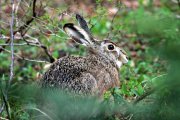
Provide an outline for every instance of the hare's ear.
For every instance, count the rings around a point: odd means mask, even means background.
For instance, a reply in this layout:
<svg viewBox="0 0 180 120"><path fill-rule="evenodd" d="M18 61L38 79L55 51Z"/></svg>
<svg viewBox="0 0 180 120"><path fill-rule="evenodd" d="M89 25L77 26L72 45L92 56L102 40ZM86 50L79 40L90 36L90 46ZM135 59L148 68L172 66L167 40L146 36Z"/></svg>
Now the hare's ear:
<svg viewBox="0 0 180 120"><path fill-rule="evenodd" d="M89 34L83 29L79 27L74 25L75 24L70 23L66 23L68 24L65 24L63 28L65 32L77 42L83 45L88 46L93 44L90 37L89 38Z"/></svg>
<svg viewBox="0 0 180 120"><path fill-rule="evenodd" d="M86 31L89 35L90 37L91 35L91 33L89 27L88 29L88 25L84 18L80 15L78 14L76 14L76 20L77 20L80 27Z"/></svg>

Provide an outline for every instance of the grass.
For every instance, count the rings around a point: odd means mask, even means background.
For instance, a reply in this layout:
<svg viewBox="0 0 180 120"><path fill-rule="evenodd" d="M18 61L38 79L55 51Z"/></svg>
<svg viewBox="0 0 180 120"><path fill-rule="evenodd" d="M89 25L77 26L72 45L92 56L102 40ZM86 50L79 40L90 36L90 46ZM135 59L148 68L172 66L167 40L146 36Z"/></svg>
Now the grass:
<svg viewBox="0 0 180 120"><path fill-rule="evenodd" d="M43 74L45 70L43 68L46 64L21 60L16 57L15 61L14 71L15 75L11 87L8 93L8 108L10 111L11 119L16 120L45 119L74 118L74 119L85 118L89 115L89 119L107 119L112 120L119 119L118 115L114 115L114 112L119 112L119 107L123 108L120 112L131 112L135 116L131 119L164 119L163 114L168 119L172 118L176 119L180 117L176 112L180 109L175 109L177 101L172 97L176 96L178 101L179 95L179 90L177 87L173 89L174 84L179 86L178 78L178 72L179 48L179 40L180 36L178 27L180 23L176 16L178 13L178 9L176 5L172 6L168 6L167 1L161 1L163 5L159 7L155 7L141 6L135 10L130 10L123 8L114 19L113 23L111 24L112 16L108 17L108 11L105 7L98 3L98 9L94 11L94 15L88 16L87 19L91 24L95 24L91 29L93 35L102 40L108 33L111 40L121 45L127 52L130 57L130 60L128 64L120 69L120 78L121 84L120 88L115 88L107 91L104 97L104 104L99 104L93 99L78 99L77 101L73 101L70 96L62 96L56 92L45 95L41 95L42 91L36 83L40 80L38 73ZM54 9L55 16L54 18L47 12L52 12L50 9L41 16L37 20L33 22L31 27L28 31L34 38L38 38L43 44L47 46L54 58L58 58L63 54L81 55L82 56L86 54L84 47L76 45L72 47L72 42L68 40L67 35L61 30L64 23L76 21L72 17L59 20L58 13L65 9L57 8ZM15 47L15 52L21 56L33 59L48 60L48 59L43 50L37 47L26 46ZM0 55L0 66L1 90L5 92L5 87L6 83L9 79L10 54L3 52ZM137 105L135 109L131 102L145 93L150 89L155 87L158 88L157 97L155 94L155 99L158 104L154 104L150 107L142 104ZM8 33L9 29L1 29L0 33L5 35ZM1 116L5 118L7 117L6 109L2 112ZM47 100L47 106L42 106L44 100ZM156 111L156 113L153 117L151 111ZM141 115L146 111L148 115ZM99 116L97 117L90 117L90 115ZM0 43L2 43L3 39L0 39ZM22 43L22 41L17 41L17 43ZM171 94L172 90L176 93ZM165 114L169 112L173 114ZM3 99L0 99L2 104ZM113 29L111 31L111 25ZM34 31L33 28L37 28ZM170 82L171 79L174 82ZM172 103L168 105L167 103Z"/></svg>

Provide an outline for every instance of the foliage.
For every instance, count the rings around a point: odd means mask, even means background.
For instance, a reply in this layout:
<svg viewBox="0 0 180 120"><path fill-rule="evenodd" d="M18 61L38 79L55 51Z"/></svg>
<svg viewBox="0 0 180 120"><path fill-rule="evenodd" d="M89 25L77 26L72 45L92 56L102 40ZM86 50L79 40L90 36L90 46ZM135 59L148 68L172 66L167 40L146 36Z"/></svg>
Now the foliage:
<svg viewBox="0 0 180 120"><path fill-rule="evenodd" d="M58 58L63 56L66 54L81 55L82 56L86 54L84 47L78 45L71 40L68 39L62 28L63 24L67 22L75 22L73 11L81 13L84 5L88 8L83 13L89 22L89 25L93 34L100 39L107 37L121 46L126 50L130 58L129 63L120 69L120 78L121 84L120 88L113 88L105 93L104 97L101 103L95 98L83 98L76 96L76 100L69 95L65 95L56 91L47 90L43 91L38 87L39 74L41 74L45 71L43 67L46 65L45 63L33 62L23 60L19 58L15 59L14 73L15 73L11 87L8 93L8 108L10 111L11 119L15 120L44 119L85 119L107 119L111 120L120 119L122 115L130 118L128 119L139 120L150 119L157 120L172 120L180 119L178 112L179 111L180 90L178 86L180 85L178 72L180 64L179 65L180 54L179 50L180 44L179 38L180 38L179 30L180 22L178 16L178 5L166 0L159 1L160 5L142 0L137 1L139 6L132 6L128 7L126 2L131 2L127 0L125 0L121 4L111 0L106 1L98 0L95 2L83 2L81 1L79 6L81 9L77 9L78 4L70 1L62 2L60 6L57 1L48 2L43 0L42 5L46 4L45 9L39 8L39 17L32 22L27 34L34 37L29 39L39 39L41 43L47 46L53 57ZM9 69L10 61L9 46L6 46L6 51L0 52L0 61L1 97L0 102L3 103L3 93L6 89L6 84L9 79ZM15 53L26 58L44 60L49 60L47 56L41 48L36 46L15 46ZM6 19L10 19L6 16L2 15L0 29L1 36L9 36L9 26L4 23ZM156 92L136 104L132 103L138 98L150 90L155 88ZM17 18L23 22L31 15L30 9L26 9L27 15L20 19L20 15L17 14ZM2 11L8 13L9 7L2 2ZM0 116L5 118L8 116L6 106L5 109ZM0 37L0 44L5 44L3 37ZM23 39L14 42L18 44L24 43ZM21 2L22 6L25 7L26 2ZM89 7L96 9L92 11ZM18 13L21 14L25 12L21 11ZM87 4L92 3L87 7ZM167 5L172 3L172 6ZM31 3L29 0L27 3ZM117 113L123 113L120 115Z"/></svg>

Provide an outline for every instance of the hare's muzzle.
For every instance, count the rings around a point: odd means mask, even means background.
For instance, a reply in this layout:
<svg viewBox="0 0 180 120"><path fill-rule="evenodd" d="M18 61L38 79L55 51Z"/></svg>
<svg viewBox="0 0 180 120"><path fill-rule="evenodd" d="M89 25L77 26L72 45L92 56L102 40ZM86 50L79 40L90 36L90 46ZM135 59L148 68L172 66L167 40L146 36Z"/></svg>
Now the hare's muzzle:
<svg viewBox="0 0 180 120"><path fill-rule="evenodd" d="M119 58L119 62L120 61L124 64L128 63L128 59L126 55L122 54L120 54L118 60Z"/></svg>

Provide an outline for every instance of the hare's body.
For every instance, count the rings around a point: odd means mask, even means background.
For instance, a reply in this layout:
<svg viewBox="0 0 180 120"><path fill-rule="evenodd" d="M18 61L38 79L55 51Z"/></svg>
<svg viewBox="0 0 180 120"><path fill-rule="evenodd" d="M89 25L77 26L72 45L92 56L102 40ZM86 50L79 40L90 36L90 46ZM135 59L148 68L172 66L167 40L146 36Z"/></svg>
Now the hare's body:
<svg viewBox="0 0 180 120"><path fill-rule="evenodd" d="M127 63L127 58L125 54L121 48L112 42L108 40L98 41L96 40L92 37L85 21L81 16L77 15L77 19L81 27L75 26L74 24L70 23L64 25L64 29L67 34L77 42L81 44L86 46L88 50L88 53L86 57L78 57L68 56L61 58L52 64L48 71L44 74L42 81L42 86L45 87L53 87L58 88L72 92L80 94L85 94L101 96L106 91L110 88L117 86L119 86L119 75L118 68L120 68L123 63Z"/></svg>
<svg viewBox="0 0 180 120"><path fill-rule="evenodd" d="M55 62L45 74L42 78L47 80L43 83L44 88L45 87L54 87L59 88L63 90L67 90L80 94L81 94L102 95L105 91L112 87L119 86L119 81L118 70L115 65L114 65L109 61L108 60L103 58L104 57L98 57L92 54L91 54L86 57L79 57L67 56L60 59Z"/></svg>

